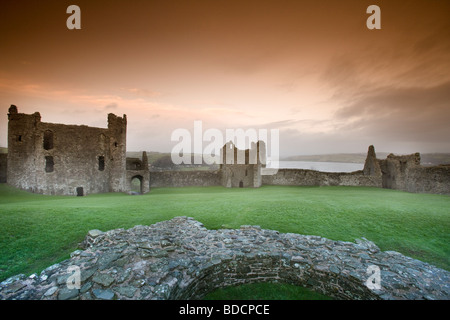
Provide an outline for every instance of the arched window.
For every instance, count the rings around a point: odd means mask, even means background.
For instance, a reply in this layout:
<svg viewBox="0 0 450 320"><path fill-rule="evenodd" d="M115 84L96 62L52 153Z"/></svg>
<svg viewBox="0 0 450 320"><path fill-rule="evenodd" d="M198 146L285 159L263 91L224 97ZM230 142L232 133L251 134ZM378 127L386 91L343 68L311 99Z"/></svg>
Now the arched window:
<svg viewBox="0 0 450 320"><path fill-rule="evenodd" d="M47 130L44 132L44 136L43 147L46 151L47 150L53 149L53 132L49 130Z"/></svg>

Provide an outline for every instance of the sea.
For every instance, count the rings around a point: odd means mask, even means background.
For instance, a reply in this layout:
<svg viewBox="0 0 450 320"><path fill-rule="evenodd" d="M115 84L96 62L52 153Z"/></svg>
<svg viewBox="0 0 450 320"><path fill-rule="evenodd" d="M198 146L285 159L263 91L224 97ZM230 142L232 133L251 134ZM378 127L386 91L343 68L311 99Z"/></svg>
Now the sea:
<svg viewBox="0 0 450 320"><path fill-rule="evenodd" d="M363 169L364 165L363 163L355 163L333 162L320 162L298 161L279 161L278 169L303 169L320 171L325 172L352 172L357 171ZM269 168L276 168L275 163L269 162L266 167Z"/></svg>

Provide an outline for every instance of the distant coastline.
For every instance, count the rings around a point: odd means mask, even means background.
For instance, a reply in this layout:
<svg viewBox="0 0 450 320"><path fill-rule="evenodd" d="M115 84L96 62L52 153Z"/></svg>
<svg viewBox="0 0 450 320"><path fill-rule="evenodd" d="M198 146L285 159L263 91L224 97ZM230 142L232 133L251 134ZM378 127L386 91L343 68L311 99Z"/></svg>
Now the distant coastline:
<svg viewBox="0 0 450 320"><path fill-rule="evenodd" d="M309 155L307 155L285 157L279 160L284 161L293 161L316 162L324 162L347 163L357 163L364 164L367 155L363 153L342 153L338 154ZM432 166L444 164L450 164L450 153L425 153L421 155L421 164L425 166ZM382 159L386 158L390 154L387 152L377 152L376 154L378 159Z"/></svg>
<svg viewBox="0 0 450 320"><path fill-rule="evenodd" d="M328 162L310 161L279 161L278 166L279 169L297 169L312 170L324 172L352 172L362 170L364 166L364 163L356 163L336 162L326 161ZM274 167L269 163L268 164L268 168Z"/></svg>

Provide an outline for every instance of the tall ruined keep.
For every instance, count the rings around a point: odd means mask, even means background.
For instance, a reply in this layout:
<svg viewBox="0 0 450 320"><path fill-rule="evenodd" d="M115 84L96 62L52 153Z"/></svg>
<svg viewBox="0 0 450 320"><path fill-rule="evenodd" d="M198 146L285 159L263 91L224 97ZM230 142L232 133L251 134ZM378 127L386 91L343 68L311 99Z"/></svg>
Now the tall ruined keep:
<svg viewBox="0 0 450 320"><path fill-rule="evenodd" d="M7 182L15 187L33 192L50 195L76 195L80 196L92 193L115 192L125 192L130 190L131 181L127 180L126 161L126 138L127 122L126 115L119 117L113 114L108 114L108 128L99 128L84 126L58 124L42 122L40 113L29 114L19 113L17 107L13 105L9 108L8 119L8 133ZM142 176L142 172L137 172L136 175Z"/></svg>
<svg viewBox="0 0 450 320"><path fill-rule="evenodd" d="M221 157L222 185L226 187L260 187L262 184L261 168L265 163L265 159L266 153L264 141L259 141L256 143L252 143L250 149L240 150L230 141L223 146L221 150L220 157Z"/></svg>

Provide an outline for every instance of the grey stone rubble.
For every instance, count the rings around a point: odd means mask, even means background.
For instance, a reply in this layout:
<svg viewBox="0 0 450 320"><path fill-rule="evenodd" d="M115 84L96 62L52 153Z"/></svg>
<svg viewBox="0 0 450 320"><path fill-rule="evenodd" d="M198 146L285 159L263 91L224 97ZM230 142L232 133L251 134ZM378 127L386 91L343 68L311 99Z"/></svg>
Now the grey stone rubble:
<svg viewBox="0 0 450 320"><path fill-rule="evenodd" d="M206 294L221 287L246 283L269 281L289 283L311 288L316 291L338 299L450 299L450 273L426 263L413 259L392 251L383 252L373 243L363 238L354 242L335 241L315 236L308 236L262 229L257 226L243 226L239 229L208 230L199 222L189 217L178 217L148 226L136 226L128 230L120 229L103 232L96 230L88 233L79 250L72 253L71 258L30 276L17 275L0 283L0 299L26 299L41 300L60 299L106 299L200 299ZM380 268L381 289L369 289L366 284L369 277L368 267L374 265ZM81 274L79 290L68 285L74 274L69 267L78 266Z"/></svg>

